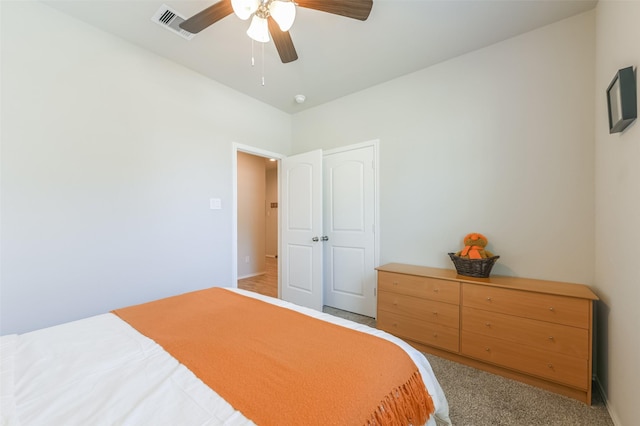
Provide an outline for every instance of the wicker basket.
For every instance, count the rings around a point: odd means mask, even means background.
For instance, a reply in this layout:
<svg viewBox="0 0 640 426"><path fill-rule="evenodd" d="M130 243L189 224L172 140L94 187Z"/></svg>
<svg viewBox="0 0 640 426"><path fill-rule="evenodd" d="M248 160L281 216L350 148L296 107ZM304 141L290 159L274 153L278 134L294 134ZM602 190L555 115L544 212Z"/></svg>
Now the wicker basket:
<svg viewBox="0 0 640 426"><path fill-rule="evenodd" d="M493 265L500 256L494 256L489 258L477 259L468 259L460 257L452 253L448 253L455 267L458 274L466 276L485 278L489 277Z"/></svg>

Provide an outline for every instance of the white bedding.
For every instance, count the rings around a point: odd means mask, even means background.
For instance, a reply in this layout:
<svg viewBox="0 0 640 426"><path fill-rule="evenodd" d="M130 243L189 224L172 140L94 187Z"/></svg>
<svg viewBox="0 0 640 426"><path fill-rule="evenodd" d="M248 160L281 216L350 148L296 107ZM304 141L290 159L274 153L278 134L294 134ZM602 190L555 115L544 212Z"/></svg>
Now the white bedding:
<svg viewBox="0 0 640 426"><path fill-rule="evenodd" d="M253 424L158 345L112 314L105 314L20 335L2 336L0 340L0 420L6 426L69 425L249 425ZM320 319L381 337L397 344L405 350L417 365L437 409L428 422L428 426L450 425L447 400L428 362L422 354L401 340L385 332L276 299L237 289L231 289L241 294L301 312Z"/></svg>

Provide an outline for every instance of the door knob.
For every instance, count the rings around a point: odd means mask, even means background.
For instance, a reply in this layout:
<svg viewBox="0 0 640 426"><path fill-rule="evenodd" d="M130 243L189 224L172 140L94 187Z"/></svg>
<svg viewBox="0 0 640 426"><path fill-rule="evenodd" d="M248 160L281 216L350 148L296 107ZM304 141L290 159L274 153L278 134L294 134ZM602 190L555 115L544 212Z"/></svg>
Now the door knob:
<svg viewBox="0 0 640 426"><path fill-rule="evenodd" d="M319 240L320 239L316 236L317 237L313 237L312 240L314 242L318 242Z"/></svg>
<svg viewBox="0 0 640 426"><path fill-rule="evenodd" d="M328 236L322 236L321 239L323 241L327 241L329 240Z"/></svg>

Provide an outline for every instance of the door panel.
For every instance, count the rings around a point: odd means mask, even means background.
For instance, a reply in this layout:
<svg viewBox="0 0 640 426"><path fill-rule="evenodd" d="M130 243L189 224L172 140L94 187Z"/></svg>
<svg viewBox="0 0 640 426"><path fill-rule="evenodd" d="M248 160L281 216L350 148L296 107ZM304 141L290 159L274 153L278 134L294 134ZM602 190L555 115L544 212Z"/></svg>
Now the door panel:
<svg viewBox="0 0 640 426"><path fill-rule="evenodd" d="M323 305L322 278L323 274L322 265L323 253L320 238L322 234L322 150L317 150L307 153L284 158L281 163L281 201L282 205L281 218L282 253L281 264L281 298L285 300L321 311Z"/></svg>
<svg viewBox="0 0 640 426"><path fill-rule="evenodd" d="M306 231L313 232L313 226L313 164L309 163L300 163L294 165L288 170L285 169L286 177L289 185L287 193L289 196L287 206L288 229L302 232Z"/></svg>
<svg viewBox="0 0 640 426"><path fill-rule="evenodd" d="M363 232L365 224L364 186L365 166L361 161L351 161L341 162L337 161L333 167L329 166L329 195L333 198L330 200L331 206L331 216L332 220L331 227L334 232ZM329 161L335 161L335 158Z"/></svg>
<svg viewBox="0 0 640 426"><path fill-rule="evenodd" d="M331 250L331 263L333 264L332 279L332 291L344 295L348 295L364 297L365 293L365 287L362 278L364 274L365 262L365 250L358 248L333 246Z"/></svg>
<svg viewBox="0 0 640 426"><path fill-rule="evenodd" d="M313 261L314 255L312 247L293 244L288 244L288 283L289 287L306 292L311 294L313 290L313 279L311 272L313 269Z"/></svg>

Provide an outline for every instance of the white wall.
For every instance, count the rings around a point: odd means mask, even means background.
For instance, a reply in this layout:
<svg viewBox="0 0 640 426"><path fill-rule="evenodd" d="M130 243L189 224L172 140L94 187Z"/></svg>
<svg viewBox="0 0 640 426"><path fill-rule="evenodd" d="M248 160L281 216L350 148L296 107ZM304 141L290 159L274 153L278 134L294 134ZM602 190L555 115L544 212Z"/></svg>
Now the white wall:
<svg viewBox="0 0 640 426"><path fill-rule="evenodd" d="M592 11L525 34L295 115L293 123L293 150L300 153L316 148L328 148L380 138L381 263L398 262L452 268L447 253L461 249L463 236L470 232L483 232L490 240L489 248L500 256L493 273L594 284L594 140L593 133L594 95L594 15Z"/></svg>
<svg viewBox="0 0 640 426"><path fill-rule="evenodd" d="M214 285L230 285L232 275L231 254L232 145L233 141L284 154L290 151L291 117L168 61L60 13L38 2L2 2L2 55L2 167L1 334L22 332L103 312L131 304ZM209 210L209 201L213 197L222 198L222 210ZM252 116L252 126L246 126L246 116Z"/></svg>
<svg viewBox="0 0 640 426"><path fill-rule="evenodd" d="M238 197L237 206L237 217L238 270L237 275L239 279L257 275L266 271L265 253L266 247L266 219L265 215L266 181L265 158L241 152L237 153L237 171L238 175L237 184Z"/></svg>
<svg viewBox="0 0 640 426"><path fill-rule="evenodd" d="M608 129L606 89L618 69L633 66L636 71L636 82L640 60L640 1L606 1L600 0L597 7L596 70L595 98L596 172L596 220L595 224L596 270L596 287L601 300L598 306L598 347L600 355L597 363L598 378L607 396L609 410L616 425L629 425L638 424L640 409L638 394L638 383L640 379L640 316L638 312L640 300L640 270L638 266L638 244L640 237L640 124L637 120L622 133L610 135Z"/></svg>

